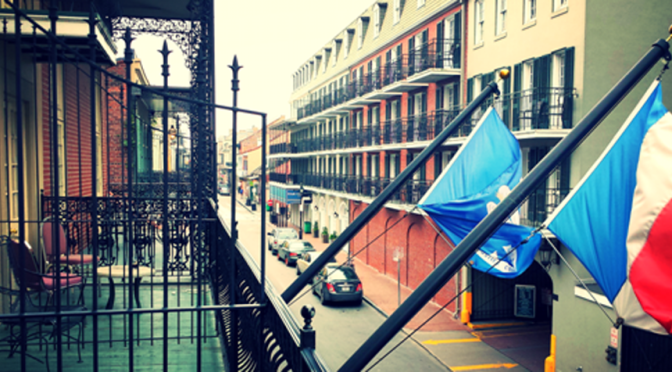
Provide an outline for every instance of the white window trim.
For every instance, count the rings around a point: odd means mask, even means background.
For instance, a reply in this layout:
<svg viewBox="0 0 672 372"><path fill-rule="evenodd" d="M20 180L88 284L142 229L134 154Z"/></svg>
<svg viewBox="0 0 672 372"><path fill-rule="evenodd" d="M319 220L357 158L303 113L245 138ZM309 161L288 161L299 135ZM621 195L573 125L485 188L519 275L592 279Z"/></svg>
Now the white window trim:
<svg viewBox="0 0 672 372"><path fill-rule="evenodd" d="M419 9L425 5L426 1L427 0L417 0L417 9Z"/></svg>
<svg viewBox="0 0 672 372"><path fill-rule="evenodd" d="M373 18L374 28L374 38L378 37L380 33L380 5L376 4L374 8Z"/></svg>
<svg viewBox="0 0 672 372"><path fill-rule="evenodd" d="M483 43L484 25L484 0L477 0L475 3L475 17L474 40L474 44L477 45Z"/></svg>
<svg viewBox="0 0 672 372"><path fill-rule="evenodd" d="M499 36L506 33L506 26L507 4L507 0L496 0L496 26L495 35Z"/></svg>
<svg viewBox="0 0 672 372"><path fill-rule="evenodd" d="M358 49L361 49L363 45L364 36L363 33L363 21L361 18L358 20L357 27L357 31L356 29L357 35L357 41Z"/></svg>
<svg viewBox="0 0 672 372"><path fill-rule="evenodd" d="M537 4L536 0L524 0L524 9L523 24L526 25L536 21L538 8L537 10ZM534 15L531 14L532 5L534 5Z"/></svg>
<svg viewBox="0 0 672 372"><path fill-rule="evenodd" d="M590 302L596 303L605 307L609 308L613 308L613 305L611 304L606 296L601 294L586 290L586 289L579 285L576 285L574 290L575 296L581 298ZM592 296L594 296L594 300ZM597 302L594 301L597 300Z"/></svg>
<svg viewBox="0 0 672 372"><path fill-rule="evenodd" d="M395 26L398 22L399 24L401 13L401 0L394 0L394 2L393 7L394 5L393 14L393 23Z"/></svg>
<svg viewBox="0 0 672 372"><path fill-rule="evenodd" d="M349 33L346 29L346 31L344 31L344 43L343 47L344 51L343 58L346 59L347 59L349 53L350 41L349 37Z"/></svg>
<svg viewBox="0 0 672 372"><path fill-rule="evenodd" d="M557 12L564 9L568 8L568 4L569 0L564 0L564 4L563 5L563 0L553 0L553 12Z"/></svg>

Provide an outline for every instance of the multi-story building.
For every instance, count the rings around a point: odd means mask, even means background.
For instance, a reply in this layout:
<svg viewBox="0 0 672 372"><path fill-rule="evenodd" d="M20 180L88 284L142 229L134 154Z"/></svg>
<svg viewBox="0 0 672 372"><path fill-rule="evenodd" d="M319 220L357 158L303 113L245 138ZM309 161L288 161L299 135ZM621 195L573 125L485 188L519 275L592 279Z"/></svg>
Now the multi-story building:
<svg viewBox="0 0 672 372"><path fill-rule="evenodd" d="M466 54L467 101L475 96L500 68L509 68L512 74L510 81L500 85L503 94L494 105L506 123L519 140L523 154L523 175L529 172L576 124L627 71L657 38L661 37L669 25L670 4L659 0L642 4L625 1L579 1L563 0L545 1L527 0L520 2L469 0L468 5ZM612 325L599 306L616 319L612 306L596 285L590 274L566 247L562 247L561 252L581 279L588 284L588 289L584 288L570 270L550 252L541 252L532 267L533 272L515 284L536 284L542 295L537 297L537 310L552 320L552 332L557 341L556 361L558 370L617 370L618 366L609 364L604 358L604 350L610 343ZM534 226L540 225L593 164L660 70L655 68L574 153L569 161L565 161L528 200L521 210L524 223ZM505 281L473 272L480 280L474 281L472 317L490 317L494 314L512 315L511 295L506 295L483 306L476 303L477 297L483 301L490 288L496 288L513 293L513 288L502 289ZM621 359L626 370L652 355L633 345L634 338L656 343L654 336L645 332L633 336L634 329L621 327ZM672 84L662 79L668 108L672 101ZM620 19L632 20L626 24L619 23Z"/></svg>
<svg viewBox="0 0 672 372"><path fill-rule="evenodd" d="M313 205L304 212L305 219L338 235L441 130L459 110L463 94L464 3L456 1L392 1L374 3L300 67L294 76L294 89L291 99L293 124L289 126L290 144L283 148L275 146L271 156L277 164L288 160L291 164L290 176L271 175L271 187L279 187L283 184L301 185L313 194ZM438 154L423 167L349 245L350 253L385 274L397 278L397 263L392 260L400 253L403 257L400 267L402 284L414 288L451 250L414 207L464 138L466 131L448 141ZM456 281L451 281L435 299L444 304L457 293ZM299 225L298 205L291 205L292 224ZM457 312L456 303L452 303L447 311Z"/></svg>
<svg viewBox="0 0 672 372"><path fill-rule="evenodd" d="M288 140L271 148L271 187L294 188L300 185L313 192L314 205L303 213L307 219L338 233L346 227L486 84L496 80L502 95L480 107L349 244L350 254L384 274L397 278L397 265L392 259L401 255L401 282L413 290L451 250L414 207L459 147L488 106L492 104L522 146L524 175L528 173L568 132L669 26L661 9L671 9L662 0L641 5L626 1L616 1L526 0L518 2L473 0L463 2L439 0L394 1L374 3L312 56L295 72L291 103L292 117L279 130L284 130ZM592 281L589 274L564 246L561 250L602 305L596 305L567 268L558 264L546 241L531 268L517 279L506 281L466 268L433 299L442 306L460 290L469 288L469 293L446 309L456 314L461 309L464 322L514 318L515 285L534 285L537 292L535 321L552 325L552 333L557 339L557 370L595 369L609 370L604 351L610 340L610 324L597 306L604 306L613 315L613 311ZM653 72L557 170L528 199L521 208L521 223L538 228L591 166L659 70ZM628 337L622 336L624 355L631 357L635 349L626 347ZM509 68L509 80L498 80L498 71ZM671 97L670 82L663 82L668 103ZM298 213L292 213L292 224L299 226ZM618 22L619 18L631 20L627 25Z"/></svg>

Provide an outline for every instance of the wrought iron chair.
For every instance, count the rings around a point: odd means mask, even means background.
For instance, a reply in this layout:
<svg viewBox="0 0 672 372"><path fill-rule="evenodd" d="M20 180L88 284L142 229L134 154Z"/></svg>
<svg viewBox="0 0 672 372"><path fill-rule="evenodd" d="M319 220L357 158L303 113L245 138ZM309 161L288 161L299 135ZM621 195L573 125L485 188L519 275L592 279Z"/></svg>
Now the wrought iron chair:
<svg viewBox="0 0 672 372"><path fill-rule="evenodd" d="M35 271L36 265L30 246L26 243L24 247L24 256L23 277L21 276L19 266L21 251L21 245L5 236L0 236L0 246L6 246L8 254L18 288L12 288L0 287L0 295L9 296L10 314L17 314L17 317L2 319L9 333L0 338L0 345L8 344L9 348L8 358L13 356L20 348L22 341L21 332L16 332L17 327L26 327L26 343L37 341L41 348L44 341L45 349L45 362L48 372L49 368L48 357L49 339L54 340L54 338L64 336L69 339L76 342L79 360L81 363L81 346L83 342L83 328L85 317L77 315L73 316L65 315L61 317L60 328L60 336L57 332L57 317L50 315L35 317L25 317L22 322L19 312L21 290L17 289L25 282L26 290L25 313L52 313L58 310L62 312L87 310L80 306L61 306L57 309L54 305L40 305L38 300L38 306L33 302L31 296L35 292L34 288L37 282L42 281L46 276ZM26 352L26 356L43 363L40 359ZM77 331L74 337L70 331L77 326ZM40 288L45 287L44 281Z"/></svg>
<svg viewBox="0 0 672 372"><path fill-rule="evenodd" d="M41 239L44 245L44 250L48 264L53 266L58 260L62 266L74 267L76 272L84 265L88 265L93 264L94 256L90 254L75 254L70 251L66 234L62 225L56 224L48 218L43 221L40 231L41 235ZM54 227L56 230L56 236L54 236ZM57 240L59 244L56 244Z"/></svg>
<svg viewBox="0 0 672 372"><path fill-rule="evenodd" d="M41 294L45 293L48 295L46 304L48 304L56 291L79 287L80 293L77 304L83 304L83 294L85 283L85 277L67 273L60 273L60 280L57 275L59 273L43 272L39 269L46 267L46 262L36 262L36 258L31 247L26 241L23 245L10 239L6 239L9 261L16 281L19 286L24 285L29 292ZM37 257L43 259L42 254ZM23 249L23 258L20 256Z"/></svg>

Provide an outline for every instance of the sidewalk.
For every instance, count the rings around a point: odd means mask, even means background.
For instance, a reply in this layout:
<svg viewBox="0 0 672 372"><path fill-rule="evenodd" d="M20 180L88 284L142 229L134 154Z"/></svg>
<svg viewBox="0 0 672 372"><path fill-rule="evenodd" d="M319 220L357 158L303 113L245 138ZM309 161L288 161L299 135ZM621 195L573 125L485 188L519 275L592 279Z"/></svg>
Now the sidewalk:
<svg viewBox="0 0 672 372"><path fill-rule="evenodd" d="M398 285L396 280L379 272L355 257L354 262L355 270L363 285L365 300L387 317L398 308ZM440 306L434 303L429 303L404 327L408 332L417 328L431 316L438 312L436 316L421 328L422 331L432 332L439 331L471 331L446 310L440 310ZM302 239L308 241L319 251L324 251L329 245L322 242L322 238L315 238L310 234L304 234ZM408 287L401 285L401 303L413 292ZM344 263L347 259L347 253L343 251L336 255L337 263Z"/></svg>

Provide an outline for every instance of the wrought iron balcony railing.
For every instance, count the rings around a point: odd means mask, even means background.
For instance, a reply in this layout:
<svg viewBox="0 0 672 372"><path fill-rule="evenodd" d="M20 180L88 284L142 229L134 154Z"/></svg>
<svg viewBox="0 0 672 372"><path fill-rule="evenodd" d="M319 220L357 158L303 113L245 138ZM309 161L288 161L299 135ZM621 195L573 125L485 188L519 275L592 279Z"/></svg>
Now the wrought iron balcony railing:
<svg viewBox="0 0 672 372"><path fill-rule="evenodd" d="M573 128L573 100L577 96L575 88L563 88L549 87L547 88L536 88L502 95L500 99L494 101L490 99L486 101L481 109L471 117L474 124L478 121L489 105L493 104L503 121L513 132L545 129L556 130Z"/></svg>
<svg viewBox="0 0 672 372"><path fill-rule="evenodd" d="M461 49L459 40L445 39L433 39L428 42L416 46L414 50L407 54L401 55L396 58L361 76L354 78L345 86L332 90L327 94L316 99L304 100L297 110L297 119L300 120L351 100L362 96L408 78L414 75L430 69L460 69Z"/></svg>

